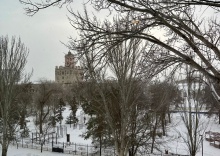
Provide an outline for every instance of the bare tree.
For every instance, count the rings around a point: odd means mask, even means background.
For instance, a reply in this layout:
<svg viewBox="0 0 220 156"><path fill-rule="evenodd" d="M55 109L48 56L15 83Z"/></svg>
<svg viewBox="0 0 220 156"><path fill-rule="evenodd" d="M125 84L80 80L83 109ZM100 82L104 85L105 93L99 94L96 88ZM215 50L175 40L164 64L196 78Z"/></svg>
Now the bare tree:
<svg viewBox="0 0 220 156"><path fill-rule="evenodd" d="M144 1L140 0L142 1L134 2L132 3L142 4L142 5L146 4L150 5L167 5L171 8L176 7L178 4L178 7L198 6L208 6L218 9L219 6L220 8L220 2L217 0L191 0L193 1L185 0L181 1L177 0L171 0L167 1L161 0L156 1L152 0L148 0ZM72 0L54 0L48 1L46 0L33 2L28 0L18 0L23 4L28 6L26 7L25 8L26 14L32 16L42 9L46 9L46 8L54 6L61 7L66 4L69 5L74 1ZM99 5L107 3L106 6L108 6L112 4L117 4L121 5L122 3L122 2L115 0L102 0L98 2L94 0L90 0L92 1L90 2L96 6L101 6ZM125 3L130 1L128 0L127 0L123 2Z"/></svg>
<svg viewBox="0 0 220 156"><path fill-rule="evenodd" d="M16 90L16 86L18 85L20 81L24 80L25 76L24 72L24 68L26 64L27 60L28 50L25 46L21 41L20 39L16 40L14 36L10 41L8 37L1 36L0 39L0 76L1 74L0 81L0 107L2 126L2 134L0 142L2 146L2 156L7 156L7 152L8 146L12 140L14 135L15 129L18 122L15 117L18 113L15 108L17 104L16 100L18 96L18 90Z"/></svg>
<svg viewBox="0 0 220 156"><path fill-rule="evenodd" d="M106 9L114 9L118 13L117 20L116 19L111 22L106 20L102 25L99 22L95 17L89 17L86 12L84 17L80 14L75 14L71 11L75 19L72 22L73 27L81 31L82 33L81 37L88 41L86 44L88 46L100 43L104 36L111 34L120 34L119 38L115 39L116 42L128 39L133 37L145 40L153 44L149 55L156 65L161 65L163 68L180 62L190 65L205 75L208 83L210 87L215 95L215 97L218 101L220 98L212 85L214 83L218 83L220 79L219 75L218 62L220 57L219 42L219 22L215 17L215 13L213 13L211 20L206 17L200 18L195 14L197 5L203 6L207 6L215 10L219 8L219 2L214 0L210 1L206 0L202 1L197 0L193 1L179 1L173 0L169 1L159 0L158 1L148 0L132 1L128 0L124 1L112 0L102 0L100 1L91 1L95 8L99 10ZM158 28L164 37L162 38L154 33ZM34 3L30 2L29 5L35 7L40 5L43 3ZM56 5L62 2L68 2L66 1L54 1ZM204 11L207 8L200 8Z"/></svg>
<svg viewBox="0 0 220 156"><path fill-rule="evenodd" d="M57 84L47 81L42 81L38 84L35 84L35 88L34 101L33 103L35 107L36 119L36 125L39 125L39 133L42 134L45 132L43 130L46 125L47 128L49 124L52 128L52 125L50 119L51 119L53 107L55 102L56 102L57 104L60 99L62 94L61 93L60 89L57 85ZM54 101L54 97L56 96L56 101Z"/></svg>
<svg viewBox="0 0 220 156"><path fill-rule="evenodd" d="M133 156L136 153L138 148L143 145L142 143L149 139L148 135L146 120L147 122L146 107L146 101L143 97L146 80L142 79L142 72L141 63L143 58L143 54L145 46L138 40L134 39L129 40L114 47L111 47L111 36L108 37L105 42L106 50L103 49L99 51L95 48L87 49L85 48L83 53L81 59L85 59L85 67L88 71L89 82L92 86L86 93L89 95L84 99L91 100L89 103L95 105L92 110L95 114L99 114L105 121L109 127L113 138L112 139L118 155L123 156L127 154L130 149ZM107 76L104 74L107 69L111 74Z"/></svg>
<svg viewBox="0 0 220 156"><path fill-rule="evenodd" d="M183 88L184 91L185 89L186 94L185 94L183 103L181 108L180 115L183 123L183 127L179 132L179 134L183 140L186 145L188 152L191 156L195 156L196 154L199 150L201 146L201 142L203 138L202 136L203 136L208 126L209 121L207 121L207 118L202 114L201 113L204 107L204 100L203 102L204 94L203 90L204 88L204 84L201 76L189 67L187 67L186 71L187 75L186 80L184 83L179 84L179 87Z"/></svg>
<svg viewBox="0 0 220 156"><path fill-rule="evenodd" d="M165 82L154 81L149 87L151 99L151 106L150 108L152 112L154 112L158 121L157 122L162 129L162 135L165 136L166 134L166 127L169 121L170 124L171 123L170 110L170 108L175 106L175 104L181 101L180 92L178 88L173 84L170 83L172 82Z"/></svg>
<svg viewBox="0 0 220 156"><path fill-rule="evenodd" d="M45 0L38 2L33 2L29 0L19 0L20 2L21 3L28 6L29 7L24 8L27 14L28 15L32 16L39 11L43 9L45 9L49 7L54 6L61 7L66 4L70 4L73 0L53 0L47 1L49 0Z"/></svg>
<svg viewBox="0 0 220 156"><path fill-rule="evenodd" d="M180 1L176 0L172 0L170 1L162 1L161 3L167 4L168 3L175 5L187 6L194 5L194 6L198 5L202 6L202 5L206 6L215 7L215 8L220 7L220 2L217 0L190 0L192 1L186 0Z"/></svg>
<svg viewBox="0 0 220 156"><path fill-rule="evenodd" d="M212 91L207 85L204 89L204 95L203 100L205 104L206 108L209 112L209 114L210 116L215 115L219 116L218 117L218 122L220 125L220 108L219 103L213 95ZM220 94L220 87L219 89L218 84L214 84L213 87L215 87L216 92L219 94Z"/></svg>
<svg viewBox="0 0 220 156"><path fill-rule="evenodd" d="M102 1L91 0L91 2L97 10L107 9L111 10L115 10L118 14L115 19L110 21L106 20L101 24L96 17L89 17L86 11L84 17L81 13L76 14L70 9L74 19L71 21L73 27L81 32L81 37L87 41L85 45L89 46L103 42L103 39L110 34L118 34L114 44L132 38L139 38L151 43L153 47L148 52L149 60L152 60L157 66L160 65L163 69L179 62L187 64L198 70L205 75L209 85L215 94L216 99L219 101L220 97L215 91L213 85L211 84L220 82L219 70L218 65L220 57L219 42L219 22L215 17L219 12L219 2L215 0L207 0L201 1L197 0L193 1L181 1L173 0L169 1L159 0L156 1L152 0L143 0L135 1L127 0L123 1L113 0L100 0ZM41 9L54 5L71 2L66 0L57 0L53 1L50 1L46 3L42 2L36 3L28 1L21 1L29 6L27 13L35 13ZM215 11L217 10L217 13L213 13L211 20L209 18L195 13L197 4L199 6L206 6ZM157 30L161 31L160 35L155 35ZM206 11L206 8L201 8L201 10ZM33 10L29 8L33 6ZM75 48L79 48L77 45Z"/></svg>
<svg viewBox="0 0 220 156"><path fill-rule="evenodd" d="M219 82L218 62L219 58L219 42L218 38L219 36L217 32L219 32L217 20L201 20L196 17L195 8L190 7L182 8L177 5L175 8L162 5L160 3L156 4L152 1L152 6L150 1L143 1L133 2L126 1L122 2L113 0L111 1L102 1L107 3L97 5L98 9L104 8L107 6L117 10L119 13L118 17L113 19L113 22L105 20L102 25L95 17L89 17L85 10L85 16L79 13L77 14L71 12L74 17L71 21L74 28L80 30L82 33L81 37L86 40L86 45L82 46L90 46L95 44L99 45L99 43L104 41L104 38L110 34L118 34L114 38L114 45L130 38L139 38L149 42L152 46L147 52L148 61L152 61L157 66L161 66L161 70L165 69L170 66L179 63L183 63L188 64L205 75L211 88L213 82ZM164 34L156 35L155 30L159 30ZM207 26L203 27L202 23L206 24L206 22L210 22ZM79 44L74 47L79 49ZM217 93L215 98L219 99ZM163 35L163 38L160 37Z"/></svg>
<svg viewBox="0 0 220 156"><path fill-rule="evenodd" d="M23 138L24 136L28 137L29 135L29 130L26 124L26 118L30 115L29 112L29 111L31 107L32 101L33 103L31 88L32 84L30 83L22 83L18 85L17 84L16 89L19 93L17 99L16 97L16 102L17 104L15 109L18 111L18 115L19 121L20 129L23 130L22 134Z"/></svg>

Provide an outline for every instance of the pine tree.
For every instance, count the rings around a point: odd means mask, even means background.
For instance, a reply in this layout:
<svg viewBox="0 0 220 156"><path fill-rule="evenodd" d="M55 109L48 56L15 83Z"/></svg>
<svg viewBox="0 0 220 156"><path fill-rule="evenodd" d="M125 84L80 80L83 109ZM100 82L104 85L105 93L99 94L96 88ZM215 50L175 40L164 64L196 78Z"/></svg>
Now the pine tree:
<svg viewBox="0 0 220 156"><path fill-rule="evenodd" d="M65 103L61 97L59 100L59 101L58 105L54 107L53 112L53 114L50 119L51 121L51 123L53 126L54 127L57 125L55 124L59 122L61 126L63 118L63 114L62 116L64 110L66 109L65 107Z"/></svg>
<svg viewBox="0 0 220 156"><path fill-rule="evenodd" d="M78 118L71 112L67 118L66 117L66 122L64 123L69 124L76 124L78 122Z"/></svg>

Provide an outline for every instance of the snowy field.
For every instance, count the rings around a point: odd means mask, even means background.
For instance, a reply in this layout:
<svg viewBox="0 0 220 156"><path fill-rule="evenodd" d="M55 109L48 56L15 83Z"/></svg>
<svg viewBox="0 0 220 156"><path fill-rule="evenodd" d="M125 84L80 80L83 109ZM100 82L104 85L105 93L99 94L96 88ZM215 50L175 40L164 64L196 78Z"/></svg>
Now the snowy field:
<svg viewBox="0 0 220 156"><path fill-rule="evenodd" d="M176 154L181 154L185 155L189 154L187 152L186 143L183 142L180 137L178 133L178 132L182 133L182 132L185 128L178 113L174 113L176 114L173 114L174 120L175 121L177 126L172 128L168 134L170 137L168 140L173 137L172 141L169 141L167 144L163 145L164 150L166 149L170 152ZM200 121L203 121L204 127L205 128L204 132L211 131L216 132L220 132L220 125L212 118L208 119L202 115L200 117ZM210 145L210 142L206 141L205 138L205 133L203 136L203 156L220 156L220 149L214 147ZM197 156L202 156L202 145L196 155Z"/></svg>
<svg viewBox="0 0 220 156"><path fill-rule="evenodd" d="M35 149L18 147L18 150L16 145L10 145L9 149L8 150L8 156L57 156L67 156L72 154L67 154L52 152L47 151L43 150L42 154L40 150L41 149ZM76 127L74 129L72 125L70 128L70 125L66 124L67 130L67 132L64 132L70 135L70 142L74 143L78 145L82 145L86 147L87 145L91 145L92 144L90 139L85 140L81 135L85 132L86 128L85 125L80 128L79 129L79 125ZM79 119L79 123L84 123L84 118L85 116L87 121L88 119L88 117L83 115L82 113L82 109L78 109L78 110L76 113L77 118ZM62 125L65 125L65 120L69 114L70 112L68 107L64 110L63 115L64 119L62 123ZM67 141L67 138L65 133L63 136L64 137L58 138L57 142L58 142L62 143ZM28 126L31 132L33 132L36 130L34 125L31 121L30 123L29 121ZM56 145L55 142L55 138L54 141L54 146ZM29 142L29 146L32 146L31 142L30 144ZM30 122L32 119L33 118L29 118ZM25 142L24 144L26 145Z"/></svg>
<svg viewBox="0 0 220 156"><path fill-rule="evenodd" d="M162 151L166 149L170 152L176 154L187 154L186 146L185 145L181 140L176 132L180 131L185 128L184 127L182 123L181 125L180 116L177 114L173 114L173 118L176 123L179 125L170 129L168 134L169 138L163 138L163 140L168 140L167 143L162 146L161 147ZM17 150L17 146L10 145L9 149L8 150L8 156L62 156L75 155L74 153L70 154L66 154L47 151L43 151L42 154L39 149L34 149L18 147L18 149ZM90 146L92 145L92 141L90 139L86 140L80 136L85 132L86 128L85 126L80 128L78 127L74 129L73 126L66 125L67 127L67 134L70 134L70 142L73 142L77 144L81 144L86 146ZM205 136L204 135L203 148L203 155L206 156L220 156L220 149L214 148L216 147L210 146L209 142L205 140ZM212 118L209 120L205 119L207 120L204 122L208 122L208 126L206 130L204 131L209 131L209 130L213 131L220 132L220 125L218 125ZM85 117L80 108L77 112L77 117L79 118L79 122L84 122L84 117ZM67 108L64 112L63 117L64 115L63 126L65 123L65 119L69 114L69 109ZM67 139L65 134L63 137L58 139L59 142L66 142ZM202 156L202 149L201 147L199 152L198 152L196 156ZM33 128L34 131L34 126L30 124L29 126ZM88 117L86 117L86 120L88 120ZM77 156L81 154L76 155Z"/></svg>
<svg viewBox="0 0 220 156"><path fill-rule="evenodd" d="M8 150L8 156L67 156L70 154L57 153L55 152L43 151L41 154L40 150L33 149L21 148L17 149L16 146L10 146Z"/></svg>

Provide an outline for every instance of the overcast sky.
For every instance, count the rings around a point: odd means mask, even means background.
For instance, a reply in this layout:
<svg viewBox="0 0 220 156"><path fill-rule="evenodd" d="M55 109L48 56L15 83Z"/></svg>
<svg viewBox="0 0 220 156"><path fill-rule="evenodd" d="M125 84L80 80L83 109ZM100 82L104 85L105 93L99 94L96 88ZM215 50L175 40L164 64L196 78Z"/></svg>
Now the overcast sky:
<svg viewBox="0 0 220 156"><path fill-rule="evenodd" d="M70 36L74 38L77 37L77 33L71 26L67 18L68 12L65 6L61 9L57 7L51 7L43 10L31 17L26 15L24 9L25 6L20 3L19 0L0 0L0 35L4 35L20 37L23 43L28 47L30 52L28 58L28 62L25 70L30 72L33 68L33 75L31 79L32 82L37 82L40 78L45 78L48 80L55 80L55 66L64 65L64 55L70 50L60 42L67 43ZM72 10L83 12L83 0L78 1L76 0L71 3ZM101 12L96 15L102 18L106 18L106 15L110 15L106 12ZM207 10L206 13L202 12L207 15Z"/></svg>
<svg viewBox="0 0 220 156"><path fill-rule="evenodd" d="M31 81L34 82L38 81L41 78L45 78L49 80L55 80L55 66L64 65L64 55L69 51L60 41L67 43L69 36L75 37L77 34L75 30L71 26L67 18L68 12L65 7L61 9L53 7L43 10L36 14L32 17L25 15L24 7L26 7L18 2L20 0L0 0L0 36L4 35L20 37L22 41L29 49L28 64L27 62L26 70L29 71L34 70L33 77L32 75ZM72 8L76 8L82 10L83 8L82 4L73 3L71 4Z"/></svg>

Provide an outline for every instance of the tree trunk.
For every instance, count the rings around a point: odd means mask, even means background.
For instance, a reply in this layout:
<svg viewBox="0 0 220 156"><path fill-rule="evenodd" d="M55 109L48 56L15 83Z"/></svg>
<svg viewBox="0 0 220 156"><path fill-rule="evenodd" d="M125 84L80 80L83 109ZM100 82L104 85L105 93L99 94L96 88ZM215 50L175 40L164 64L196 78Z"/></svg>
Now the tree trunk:
<svg viewBox="0 0 220 156"><path fill-rule="evenodd" d="M129 156L135 156L136 152L135 147L133 145L129 150Z"/></svg>
<svg viewBox="0 0 220 156"><path fill-rule="evenodd" d="M43 107L41 107L40 112L39 116L40 114L39 119L39 133L42 134L43 134Z"/></svg>
<svg viewBox="0 0 220 156"><path fill-rule="evenodd" d="M162 129L162 133L164 137L165 135L165 117L164 113L162 113L161 117Z"/></svg>
<svg viewBox="0 0 220 156"><path fill-rule="evenodd" d="M194 151L192 151L191 156L196 156L196 152Z"/></svg>
<svg viewBox="0 0 220 156"><path fill-rule="evenodd" d="M6 141L3 141L2 148L2 156L7 156L8 147Z"/></svg>
<svg viewBox="0 0 220 156"><path fill-rule="evenodd" d="M2 149L2 156L7 156L8 145L9 141L8 133L10 132L7 126L8 126L7 123L7 117L3 116L3 123L2 127L3 125L2 134L3 132L2 139L2 145L1 143ZM8 113L4 114L7 115L7 114Z"/></svg>
<svg viewBox="0 0 220 156"><path fill-rule="evenodd" d="M153 128L152 135L152 142L151 149L151 153L153 153L154 146L156 135L157 123L157 119L156 117L156 122Z"/></svg>
<svg viewBox="0 0 220 156"><path fill-rule="evenodd" d="M130 148L129 151L129 156L132 156L132 152Z"/></svg>
<svg viewBox="0 0 220 156"><path fill-rule="evenodd" d="M43 134L43 131L42 122L41 120L39 124L40 134Z"/></svg>
<svg viewBox="0 0 220 156"><path fill-rule="evenodd" d="M100 156L101 156L102 150L102 139L100 135Z"/></svg>
<svg viewBox="0 0 220 156"><path fill-rule="evenodd" d="M20 129L24 129L24 124L25 118L23 114L23 112L20 118Z"/></svg>
<svg viewBox="0 0 220 156"><path fill-rule="evenodd" d="M43 150L43 143L41 143L41 154Z"/></svg>
<svg viewBox="0 0 220 156"><path fill-rule="evenodd" d="M115 143L116 147L115 145L116 151L116 156L127 156L127 154L125 154L125 149L122 149L121 147L123 147L118 144L119 143ZM120 146L120 148L119 147Z"/></svg>
<svg viewBox="0 0 220 156"><path fill-rule="evenodd" d="M124 151L120 150L119 155L117 156L125 156L124 153Z"/></svg>
<svg viewBox="0 0 220 156"><path fill-rule="evenodd" d="M218 112L219 120L219 125L220 123L220 108Z"/></svg>
<svg viewBox="0 0 220 156"><path fill-rule="evenodd" d="M7 150L9 149L5 148L2 148L2 156L7 156Z"/></svg>
<svg viewBox="0 0 220 156"><path fill-rule="evenodd" d="M171 116L169 111L168 113L168 118L170 124L171 122Z"/></svg>

